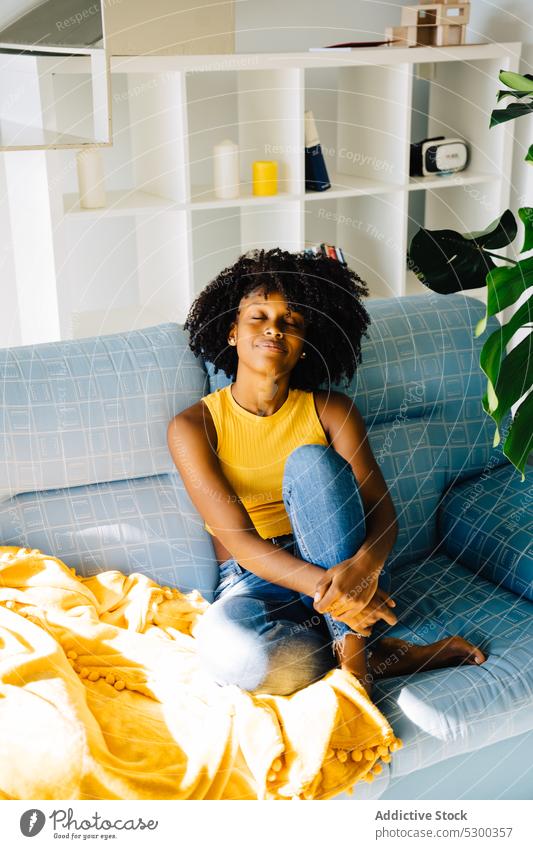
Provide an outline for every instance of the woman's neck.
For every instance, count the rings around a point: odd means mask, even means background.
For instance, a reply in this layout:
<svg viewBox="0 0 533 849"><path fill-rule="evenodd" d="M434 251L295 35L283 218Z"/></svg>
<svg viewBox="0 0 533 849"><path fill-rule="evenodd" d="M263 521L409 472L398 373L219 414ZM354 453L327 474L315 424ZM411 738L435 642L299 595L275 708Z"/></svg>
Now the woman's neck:
<svg viewBox="0 0 533 849"><path fill-rule="evenodd" d="M256 374L254 381L243 379L237 374L235 382L231 386L230 390L235 401L246 410L258 416L270 416L277 412L287 399L289 391L289 374L275 377L265 374L259 381Z"/></svg>

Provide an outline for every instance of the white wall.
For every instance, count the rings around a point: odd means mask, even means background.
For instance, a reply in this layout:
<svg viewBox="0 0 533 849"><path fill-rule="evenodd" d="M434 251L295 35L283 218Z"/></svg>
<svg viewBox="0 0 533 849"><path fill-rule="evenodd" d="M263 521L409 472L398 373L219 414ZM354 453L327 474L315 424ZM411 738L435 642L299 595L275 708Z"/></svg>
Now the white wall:
<svg viewBox="0 0 533 849"><path fill-rule="evenodd" d="M410 4L408 0L331 0L327 3L310 2L306 0L271 0L267 3L262 0L236 1L236 52L270 52L306 50L310 47L351 40L376 40L383 37L385 26L400 24L401 6ZM532 0L499 0L495 3L488 0L472 0L468 41L510 41L517 40L533 45Z"/></svg>
<svg viewBox="0 0 533 849"><path fill-rule="evenodd" d="M21 344L19 309L18 297L15 282L15 266L14 261L11 222L7 200L7 187L4 161L0 153L0 300L2 307L2 339L0 343L0 347L8 347Z"/></svg>
<svg viewBox="0 0 533 849"><path fill-rule="evenodd" d="M387 3L376 0L330 0L326 3L315 0L280 0L247 0L241 3L237 0L235 9L236 29L236 52L281 52L304 51L310 47L355 40L377 40L383 38L385 26L399 24L401 5L408 5L407 0L391 0Z"/></svg>
<svg viewBox="0 0 533 849"><path fill-rule="evenodd" d="M11 24L30 10L40 5L45 0L1 0L0 7L0 29Z"/></svg>

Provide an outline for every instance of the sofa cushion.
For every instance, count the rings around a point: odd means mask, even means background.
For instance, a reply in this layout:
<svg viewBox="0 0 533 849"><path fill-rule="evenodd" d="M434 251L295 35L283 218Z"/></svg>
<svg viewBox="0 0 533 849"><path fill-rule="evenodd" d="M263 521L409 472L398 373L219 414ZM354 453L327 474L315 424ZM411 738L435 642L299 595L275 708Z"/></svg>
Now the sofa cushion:
<svg viewBox="0 0 533 849"><path fill-rule="evenodd" d="M391 759L391 776L396 777L461 753L465 753L533 729L533 604L494 584L442 554L396 569L392 576L392 595L397 604L398 623L394 626L374 626L371 640L381 635L396 636L418 644L434 642L448 635L457 634L479 645L488 657L480 667L467 665L378 680L372 697L390 721L396 734L404 741L404 747Z"/></svg>
<svg viewBox="0 0 533 849"><path fill-rule="evenodd" d="M195 402L207 391L207 379L201 364L189 349L186 335L179 324L168 323L129 332L0 350L0 373L2 377L2 401L0 405L0 501L18 493L141 477L175 470L167 445L166 428L173 415Z"/></svg>
<svg viewBox="0 0 533 849"><path fill-rule="evenodd" d="M0 503L0 538L3 545L17 545L34 548L58 557L85 577L112 568L127 574L140 571L162 585L174 586L185 592L197 588L211 603L219 572L210 538L206 533L202 522L183 485L180 474L176 473L21 494Z"/></svg>
<svg viewBox="0 0 533 849"><path fill-rule="evenodd" d="M521 483L520 476L512 465L485 472L480 476L453 486L443 499L439 513L439 529L443 547L447 553L475 572L521 596L533 600L533 475L527 471L525 481Z"/></svg>
<svg viewBox="0 0 533 849"><path fill-rule="evenodd" d="M437 408L429 415L403 421L398 429L392 430L390 423L379 423L369 428L368 433L371 448L389 489L398 521L398 536L386 562L387 572L437 551L440 539L437 526L438 508L443 492L451 480L456 480L462 474L473 445L484 446L485 456L489 456L489 445L492 438L493 424L477 402L463 405L468 411L468 419L465 413L452 424L448 421L445 414L450 412L449 408Z"/></svg>

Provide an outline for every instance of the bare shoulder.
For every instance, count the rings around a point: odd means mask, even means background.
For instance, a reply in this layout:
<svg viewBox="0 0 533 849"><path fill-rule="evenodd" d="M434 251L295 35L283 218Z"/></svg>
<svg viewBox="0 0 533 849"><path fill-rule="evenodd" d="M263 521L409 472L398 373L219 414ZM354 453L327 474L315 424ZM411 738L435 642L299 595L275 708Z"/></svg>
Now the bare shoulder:
<svg viewBox="0 0 533 849"><path fill-rule="evenodd" d="M181 411L168 423L167 434L170 435L178 430L186 428L190 431L193 431L199 440L205 440L212 447L216 450L217 442L217 435L215 426L208 406L200 399L199 401Z"/></svg>
<svg viewBox="0 0 533 849"><path fill-rule="evenodd" d="M348 396L341 392L330 390L315 390L314 393L315 404L320 421L328 437L332 438L348 415L355 415L355 417L361 417L354 402Z"/></svg>
<svg viewBox="0 0 533 849"><path fill-rule="evenodd" d="M336 392L331 389L316 389L314 393L317 412L321 420L323 415L325 422L330 421L332 416L337 417L340 413L345 415L353 406L357 410L353 401L343 392Z"/></svg>

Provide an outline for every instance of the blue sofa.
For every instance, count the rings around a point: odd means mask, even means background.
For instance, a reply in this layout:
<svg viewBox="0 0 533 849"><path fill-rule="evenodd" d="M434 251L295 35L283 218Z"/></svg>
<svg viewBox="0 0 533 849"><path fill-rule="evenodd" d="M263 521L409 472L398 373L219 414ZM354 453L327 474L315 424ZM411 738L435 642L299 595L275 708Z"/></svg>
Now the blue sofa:
<svg viewBox="0 0 533 849"><path fill-rule="evenodd" d="M359 784L350 799L533 798L533 647L531 475L523 482L493 442L493 424L480 407L486 381L479 367L479 352L485 338L474 339L473 328L485 310L479 301L461 294L444 296L431 294L366 302L372 322L362 347L363 361L351 384L333 386L353 397L365 420L372 448L389 486L399 520L399 535L385 567L400 618L396 626L382 630L422 644L456 632L479 644L489 656L484 665L430 671L377 682L373 697L405 744L372 784ZM146 573L162 584L198 590L211 602L218 572L211 542L170 458L166 441L167 422L178 412L229 380L226 375L192 356L181 325L168 322L145 329L85 339L0 350L2 393L0 439L0 544L35 547L58 556L86 576L105 569ZM498 326L492 318L488 331Z"/></svg>

